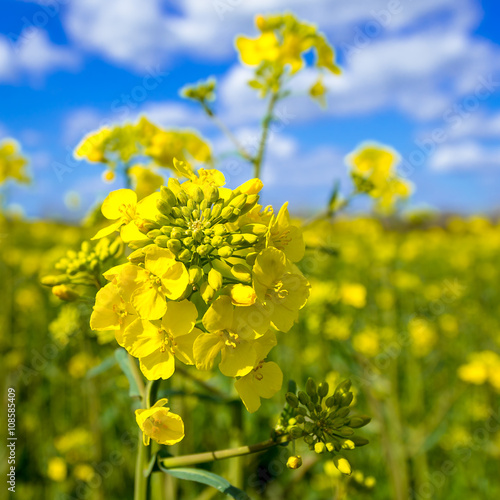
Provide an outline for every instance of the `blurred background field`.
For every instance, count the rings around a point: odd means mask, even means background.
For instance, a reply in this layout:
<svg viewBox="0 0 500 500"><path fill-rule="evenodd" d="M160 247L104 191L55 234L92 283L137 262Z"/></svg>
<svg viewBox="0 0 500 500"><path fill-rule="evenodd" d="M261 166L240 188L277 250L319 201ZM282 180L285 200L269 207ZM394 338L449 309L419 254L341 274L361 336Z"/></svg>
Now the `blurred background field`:
<svg viewBox="0 0 500 500"><path fill-rule="evenodd" d="M16 389L17 437L16 496L24 500L132 500L138 431L134 416L139 400L129 397L129 381L120 368L113 335L97 334L88 328L96 291L84 285L104 285L103 273L125 256L119 236L88 242L105 221L98 208L110 191L130 186L142 199L174 174L173 158L222 171L230 189L260 173L264 183L261 204L278 206L287 201L296 224L303 226L307 251L299 267L311 283L311 295L297 322L270 356L284 372L284 388L252 415L247 413L228 378L200 373L189 367L160 389L191 431L170 450L175 456L267 440L283 408L288 379L303 388L309 376L334 386L347 377L352 379L356 411L374 418L362 432L371 443L350 453L353 475L343 477L330 461L298 444L304 463L297 471L285 467L291 449L279 446L260 454L201 466L226 478L256 499L353 500L500 499L500 324L499 303L500 226L499 219L500 54L499 5L492 0L354 0L349 2L277 0L271 2L130 0L6 1L0 20L0 370L5 408L8 386ZM165 480L169 500L224 498L217 490L170 478ZM274 45L261 32L268 15L291 11L306 25L287 14L270 21L287 27ZM82 284L50 288L40 283L49 275L87 273ZM6 447L0 452L1 474L6 473ZM6 412L0 412L0 426L7 429Z"/></svg>
<svg viewBox="0 0 500 500"><path fill-rule="evenodd" d="M500 449L500 424L498 410L500 359L498 355L498 280L500 233L497 223L478 217L384 223L373 218L345 218L332 223L319 222L305 234L309 245L329 245L338 253L333 255L309 251L301 266L312 283L312 295L299 324L282 337L283 344L272 357L302 386L309 375L332 383L349 376L355 388L357 409L375 417L364 433L372 441L352 458L354 473L350 478L342 477L331 463L318 460L304 449L305 465L297 471L287 470L279 450L243 458L245 490L259 498L296 498L319 499L346 498L391 498L393 487L412 490L417 498L496 498L500 491L497 472ZM81 302L62 304L38 281L69 248L77 248L86 230L56 223L2 219L2 233L10 236L2 243L2 380L16 388L19 444L18 496L27 499L64 498L114 499L131 498L136 430L127 393L128 383L113 359L114 342L100 345L87 327L91 306ZM189 433L176 451L186 453L214 449L233 439L227 429L241 424L245 435L257 442L267 438L284 402L284 391L264 404L258 413L250 417L236 400L233 411L220 411L220 404L193 382L173 378L170 399L189 425L202 431ZM192 483L182 483L178 498L215 498ZM229 463L219 462L212 469L230 479L235 472ZM215 378L208 383L225 388L225 380ZM176 391L196 393L188 398L176 396Z"/></svg>

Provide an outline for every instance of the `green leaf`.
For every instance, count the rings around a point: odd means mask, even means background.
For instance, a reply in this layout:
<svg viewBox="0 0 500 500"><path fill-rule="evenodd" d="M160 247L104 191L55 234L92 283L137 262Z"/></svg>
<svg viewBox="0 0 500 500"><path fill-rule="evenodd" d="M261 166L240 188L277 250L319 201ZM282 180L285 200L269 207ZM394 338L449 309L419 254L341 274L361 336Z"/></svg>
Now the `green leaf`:
<svg viewBox="0 0 500 500"><path fill-rule="evenodd" d="M121 369L126 376L128 380L129 384L129 397L141 397L141 393L138 386L133 374L132 369L130 365L129 356L126 350L122 348L117 348L114 354L117 361Z"/></svg>
<svg viewBox="0 0 500 500"><path fill-rule="evenodd" d="M199 469L191 468L176 468L170 469L162 467L160 461L159 463L160 469L164 472L176 478L201 483L212 487L237 500L251 500L247 494L241 490L231 485L227 480L220 476L211 472Z"/></svg>
<svg viewBox="0 0 500 500"><path fill-rule="evenodd" d="M111 355L103 360L100 364L92 368L87 372L86 376L87 380L93 378L105 372L117 364L117 359L115 355Z"/></svg>

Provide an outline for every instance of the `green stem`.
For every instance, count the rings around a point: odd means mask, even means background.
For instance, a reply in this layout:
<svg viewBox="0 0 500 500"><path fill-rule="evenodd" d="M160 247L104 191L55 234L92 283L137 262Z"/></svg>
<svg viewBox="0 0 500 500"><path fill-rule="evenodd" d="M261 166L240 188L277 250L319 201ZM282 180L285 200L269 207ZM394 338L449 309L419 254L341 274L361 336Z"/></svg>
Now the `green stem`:
<svg viewBox="0 0 500 500"><path fill-rule="evenodd" d="M147 494L148 478L144 475L144 471L148 463L148 447L144 446L142 432L143 431L139 430L138 441L138 451L136 459L135 475L134 494L134 500L147 500Z"/></svg>
<svg viewBox="0 0 500 500"><path fill-rule="evenodd" d="M159 464L164 468L170 468L181 467L216 461L223 459L238 457L263 451L278 445L287 443L293 440L290 436L283 436L275 440L271 439L256 444L214 451L175 457L170 457L159 460Z"/></svg>
<svg viewBox="0 0 500 500"><path fill-rule="evenodd" d="M263 129L258 151L253 161L254 167L254 178L260 178L261 172L262 163L264 158L269 132L270 125L272 121L274 108L279 98L279 92L274 92L271 97L269 101L267 110L262 125Z"/></svg>
<svg viewBox="0 0 500 500"><path fill-rule="evenodd" d="M201 104L204 110L209 117L214 123L228 138L233 144L238 152L244 159L253 163L253 159L249 153L245 150L236 137L222 121L215 114L205 101L200 101Z"/></svg>
<svg viewBox="0 0 500 500"><path fill-rule="evenodd" d="M136 459L134 493L134 500L147 500L148 486L148 477L145 472L150 459L150 447L145 445L143 441L143 434L141 430L139 430L138 441L138 450ZM129 360L134 377L138 385L141 396L142 407L150 408L151 397L156 393L157 387L156 381L148 381L147 386L145 387L134 358L129 355Z"/></svg>
<svg viewBox="0 0 500 500"><path fill-rule="evenodd" d="M145 404L146 400L146 392L142 375L138 368L137 364L134 357L129 354L128 357L129 364L135 381L139 390L142 403Z"/></svg>

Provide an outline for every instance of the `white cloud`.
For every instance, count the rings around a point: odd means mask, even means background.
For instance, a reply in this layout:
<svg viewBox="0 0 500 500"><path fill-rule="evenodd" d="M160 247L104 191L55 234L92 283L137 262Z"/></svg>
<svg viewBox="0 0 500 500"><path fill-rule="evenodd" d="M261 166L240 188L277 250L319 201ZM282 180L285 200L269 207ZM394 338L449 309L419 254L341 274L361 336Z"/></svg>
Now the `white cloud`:
<svg viewBox="0 0 500 500"><path fill-rule="evenodd" d="M471 171L489 168L500 168L500 147L486 147L476 142L470 141L461 143L452 145L444 145L439 148L430 159L429 165L431 169L440 172L463 171Z"/></svg>
<svg viewBox="0 0 500 500"><path fill-rule="evenodd" d="M0 34L0 81L13 81L20 76L28 76L37 80L56 69L75 69L79 63L79 58L72 50L65 47L57 46L50 41L46 32L39 29L32 29L24 31L16 41L12 41L7 37Z"/></svg>
<svg viewBox="0 0 500 500"><path fill-rule="evenodd" d="M304 19L319 25L335 43L349 43L370 23L377 23L383 32L393 32L415 25L425 15L435 12L448 12L449 22L458 25L471 25L477 17L475 9L470 8L471 0L394 0L390 3L386 0L316 0L308 2L300 0L177 0L168 2L164 0L74 0L69 3L64 19L67 31L74 41L87 50L100 53L113 62L135 68L142 68L161 58L169 62L173 54L188 51L204 59L230 57L234 54L233 41L235 34L254 32L253 19L256 13L292 11ZM396 6L390 13L388 6Z"/></svg>
<svg viewBox="0 0 500 500"><path fill-rule="evenodd" d="M489 114L482 112L478 112L472 113L460 120L458 114L456 121L447 129L447 136L452 140L475 137L490 138L500 138L500 112Z"/></svg>

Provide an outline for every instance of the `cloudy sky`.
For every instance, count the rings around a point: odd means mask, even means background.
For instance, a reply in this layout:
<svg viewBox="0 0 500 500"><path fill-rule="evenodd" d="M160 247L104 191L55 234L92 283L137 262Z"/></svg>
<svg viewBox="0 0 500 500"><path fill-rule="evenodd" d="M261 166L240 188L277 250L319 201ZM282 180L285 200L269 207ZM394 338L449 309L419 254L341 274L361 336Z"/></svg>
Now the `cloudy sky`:
<svg viewBox="0 0 500 500"><path fill-rule="evenodd" d="M348 184L343 157L363 141L374 140L393 146L402 155L403 169L416 187L413 204L463 212L489 211L499 208L500 168L500 34L497 21L500 7L495 0L211 0L3 0L0 21L0 137L16 137L30 156L34 186L26 188L10 187L9 200L22 205L29 216L78 217L98 198L121 185L102 183L98 166L74 162L70 153L83 135L107 123L129 121L144 113L163 126L196 128L209 138L218 153L232 148L196 107L177 97L182 85L213 75L219 82L218 112L245 144L253 143L264 106L246 84L251 72L238 63L233 43L236 34L254 35L253 18L255 14L288 10L319 26L336 48L344 75L324 80L330 89L326 111L307 100L306 91L315 75L305 70L294 83L291 97L277 109L281 118L272 136L264 173L266 202L279 203L289 199L298 207L319 207L326 201L335 178ZM226 155L220 164L232 187L252 174L244 163ZM65 194L74 191L81 193L81 209L72 212L64 205Z"/></svg>

